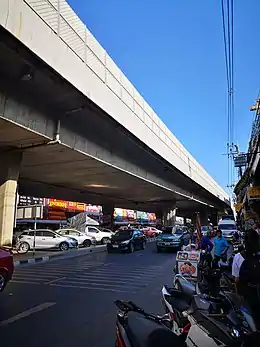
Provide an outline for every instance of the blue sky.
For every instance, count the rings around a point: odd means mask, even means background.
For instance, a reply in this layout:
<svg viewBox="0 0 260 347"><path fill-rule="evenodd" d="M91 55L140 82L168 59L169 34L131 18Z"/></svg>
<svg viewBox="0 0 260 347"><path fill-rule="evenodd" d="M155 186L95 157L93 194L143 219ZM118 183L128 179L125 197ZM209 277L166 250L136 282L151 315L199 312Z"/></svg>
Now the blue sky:
<svg viewBox="0 0 260 347"><path fill-rule="evenodd" d="M165 0L161 2L153 0L68 0L71 6L114 60L168 127L189 151L197 159L223 188L227 183L227 157L221 154L226 152L227 134L227 115L226 108L227 90L225 74L223 39L220 0ZM234 69L235 73L235 138L242 151L246 151L253 117L249 108L257 96L260 85L258 64L260 49L258 42L260 0L235 1Z"/></svg>

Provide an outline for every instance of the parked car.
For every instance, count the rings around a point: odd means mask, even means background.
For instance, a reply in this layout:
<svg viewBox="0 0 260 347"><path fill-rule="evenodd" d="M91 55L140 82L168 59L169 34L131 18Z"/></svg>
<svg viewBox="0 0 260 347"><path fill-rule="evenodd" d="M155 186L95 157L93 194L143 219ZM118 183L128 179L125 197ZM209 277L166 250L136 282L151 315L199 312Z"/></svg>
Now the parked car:
<svg viewBox="0 0 260 347"><path fill-rule="evenodd" d="M13 257L12 253L9 249L2 247L0 247L0 292L2 292L6 286L7 282L11 280L14 268L13 261Z"/></svg>
<svg viewBox="0 0 260 347"><path fill-rule="evenodd" d="M112 236L112 233L110 232L104 231L98 228L99 227L90 226L86 226L85 233L87 235L91 237L95 237L97 241L98 242L102 244L106 244L108 240L110 240Z"/></svg>
<svg viewBox="0 0 260 347"><path fill-rule="evenodd" d="M169 226L164 228L161 234L157 237L156 244L157 252L160 252L165 249L175 249L179 250L181 249L183 245L187 245L188 244L191 237L190 233L188 232L188 228L184 226Z"/></svg>
<svg viewBox="0 0 260 347"><path fill-rule="evenodd" d="M59 249L63 251L67 250L70 248L74 248L78 247L78 241L74 238L61 235L53 231L46 229L37 229L35 230L29 230L22 232L18 238L18 243L19 253L25 253L33 249L34 245L34 233L35 235L35 249Z"/></svg>
<svg viewBox="0 0 260 347"><path fill-rule="evenodd" d="M75 229L69 229L66 228L62 229L55 230L59 235L71 237L77 240L79 246L88 247L89 247L92 245L96 245L96 238L93 236L89 236L82 232Z"/></svg>
<svg viewBox="0 0 260 347"><path fill-rule="evenodd" d="M147 228L143 228L142 231L147 237L155 237L162 233L162 231L157 229L154 227L145 227Z"/></svg>
<svg viewBox="0 0 260 347"><path fill-rule="evenodd" d="M129 229L125 229L127 230L119 230L110 238L112 239L107 242L107 249L108 253L112 252L113 251L128 251L132 253L133 252L138 249L145 249L146 243L146 239L145 234L138 230Z"/></svg>

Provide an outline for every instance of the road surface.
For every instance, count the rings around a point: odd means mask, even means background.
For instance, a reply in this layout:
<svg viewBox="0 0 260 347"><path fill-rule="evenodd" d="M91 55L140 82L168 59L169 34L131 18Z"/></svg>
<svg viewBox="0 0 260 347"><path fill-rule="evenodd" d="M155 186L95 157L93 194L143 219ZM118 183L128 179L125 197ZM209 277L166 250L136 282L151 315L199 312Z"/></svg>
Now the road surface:
<svg viewBox="0 0 260 347"><path fill-rule="evenodd" d="M116 309L113 301L117 299L132 300L148 311L163 313L161 302L160 291L163 283L172 284L172 270L175 257L175 253L155 253L155 243L149 243L144 251L137 251L131 254L112 254L102 253L52 261L33 265L27 265L16 269L12 281L0 296L0 334L4 346L47 347L109 347L114 346Z"/></svg>

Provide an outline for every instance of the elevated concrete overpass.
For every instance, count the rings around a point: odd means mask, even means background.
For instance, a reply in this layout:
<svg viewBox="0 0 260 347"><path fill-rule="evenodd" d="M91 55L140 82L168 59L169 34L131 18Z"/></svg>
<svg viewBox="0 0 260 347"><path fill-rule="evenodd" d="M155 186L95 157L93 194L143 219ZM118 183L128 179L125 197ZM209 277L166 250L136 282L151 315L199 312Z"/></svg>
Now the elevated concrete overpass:
<svg viewBox="0 0 260 347"><path fill-rule="evenodd" d="M223 210L229 207L229 197L185 149L138 93L64 1L40 1L4 0L0 5L0 148L3 166L0 170L1 183L19 180L19 190L23 195L46 196L105 205L109 209L113 206L160 212L176 206L185 214L203 210ZM15 174L10 176L10 168L16 168Z"/></svg>

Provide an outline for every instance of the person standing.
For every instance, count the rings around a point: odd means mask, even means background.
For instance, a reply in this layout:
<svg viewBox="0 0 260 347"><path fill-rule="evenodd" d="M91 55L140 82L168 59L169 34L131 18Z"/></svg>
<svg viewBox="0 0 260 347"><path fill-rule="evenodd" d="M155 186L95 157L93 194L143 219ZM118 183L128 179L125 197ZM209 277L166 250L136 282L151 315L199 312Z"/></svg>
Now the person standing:
<svg viewBox="0 0 260 347"><path fill-rule="evenodd" d="M229 248L229 244L225 238L224 236L223 238L222 232L221 230L217 230L217 235L215 239L214 240L214 247L215 245L214 254L214 260L217 262L221 260L222 258L226 258L226 255Z"/></svg>
<svg viewBox="0 0 260 347"><path fill-rule="evenodd" d="M253 313L258 330L260 327L260 237L256 229L251 229L247 232L245 242L245 251L241 254L244 259L240 259L241 265L238 264L239 272L238 277L236 270L233 273L235 277L236 282L237 292L244 297L244 298L248 303Z"/></svg>

